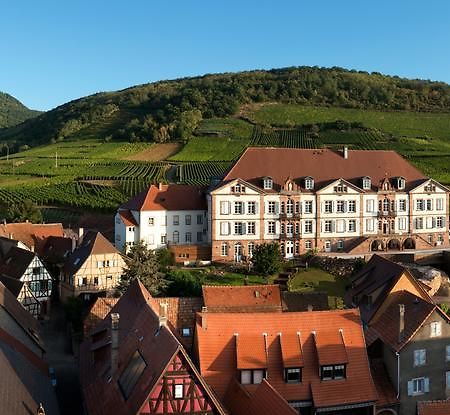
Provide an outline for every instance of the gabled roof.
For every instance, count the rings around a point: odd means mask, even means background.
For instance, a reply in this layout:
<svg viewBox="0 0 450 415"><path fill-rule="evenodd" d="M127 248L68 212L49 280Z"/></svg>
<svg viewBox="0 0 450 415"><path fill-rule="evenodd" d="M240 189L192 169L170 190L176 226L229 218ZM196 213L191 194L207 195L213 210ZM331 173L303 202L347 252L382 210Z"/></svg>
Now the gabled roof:
<svg viewBox="0 0 450 415"><path fill-rule="evenodd" d="M49 224L34 224L30 222L24 222L22 223L16 223L0 224L0 236L17 240L23 243L30 248L39 253L40 253L46 239L50 236L64 236L64 231L61 223Z"/></svg>
<svg viewBox="0 0 450 415"><path fill-rule="evenodd" d="M405 347L427 320L432 313L436 311L448 322L450 321L446 314L440 310L441 309L431 302L426 301L418 297L407 291L399 291L391 294L390 305L386 309L368 329L368 336L372 338L371 343L376 337L389 346L395 351L399 352L404 347ZM400 303L405 306L404 323L404 333L400 341L399 336L399 324L400 320L399 307Z"/></svg>
<svg viewBox="0 0 450 415"><path fill-rule="evenodd" d="M11 278L20 279L24 274L27 269L30 265L36 255L35 253L21 248L16 247L12 247L0 261L0 275L4 275Z"/></svg>
<svg viewBox="0 0 450 415"><path fill-rule="evenodd" d="M247 336L247 338L266 339L267 369L268 381L285 400L314 400L315 407L327 407L358 403L376 402L377 397L375 387L371 377L360 317L357 309L344 310L289 313L248 313L239 318L234 313L215 313L203 312L198 314L196 336L197 353L201 373L220 398L224 397L229 385L238 375L236 359L236 346L235 337ZM316 346L313 331L317 334L333 332L338 333L342 329L347 359L347 378L343 380L336 380L324 382L320 380ZM303 363L302 374L302 382L298 384L287 384L284 380L284 364L282 350L283 339L288 336L293 339L299 333L303 362L299 358L298 367ZM259 344L254 343L254 355L260 357ZM250 393L254 389L254 385L242 386ZM328 345L322 342L318 347L325 347L325 352ZM335 364L343 363L338 355ZM293 359L286 359L291 367ZM252 350L248 349L250 359Z"/></svg>
<svg viewBox="0 0 450 415"><path fill-rule="evenodd" d="M282 311L281 293L279 285L260 285L238 286L209 286L203 285L202 288L204 304L209 312L245 312Z"/></svg>
<svg viewBox="0 0 450 415"><path fill-rule="evenodd" d="M446 415L450 414L450 399L448 400L422 401L417 403L418 415Z"/></svg>
<svg viewBox="0 0 450 415"><path fill-rule="evenodd" d="M159 318L152 308L151 303L152 298L140 281L134 280L127 291L119 300L111 311L120 315L119 326L119 338L118 359L119 365L115 373L110 376L111 364L110 319L106 318L93 331L93 338L85 341L81 346L80 359L80 378L87 408L90 415L105 415L113 413L119 415L137 414L145 404L147 398L174 357L178 353L182 353L204 389L210 392L209 387L199 375L184 349L176 338L166 326L160 326ZM119 380L128 367L131 360L138 353L145 364L134 386L129 392L128 399L125 399L119 385ZM211 392L210 396L220 409L220 404ZM95 356L93 364L92 353L94 349L100 351ZM95 342L96 336L101 336Z"/></svg>
<svg viewBox="0 0 450 415"><path fill-rule="evenodd" d="M24 415L35 414L41 402L47 414L59 414L58 406L55 393L49 379L45 364L36 356L37 361L35 365L34 360L26 357L19 348L0 337L0 370L2 381L0 391L0 413L5 414Z"/></svg>
<svg viewBox="0 0 450 415"><path fill-rule="evenodd" d="M119 210L119 215L125 226L138 226L138 224L135 219L133 215L129 209L125 209L123 210Z"/></svg>
<svg viewBox="0 0 450 415"><path fill-rule="evenodd" d="M21 305L13 294L6 288L4 284L0 282L0 305L16 322L38 347L39 346L43 351L44 347L39 335L39 326L37 320Z"/></svg>
<svg viewBox="0 0 450 415"><path fill-rule="evenodd" d="M120 298L110 297L98 297L89 310L89 311L84 319L83 329L85 337L89 335L92 329L94 329L99 323L103 321L105 317L109 314Z"/></svg>
<svg viewBox="0 0 450 415"><path fill-rule="evenodd" d="M382 290L377 299L369 308L361 304L360 308L362 317L365 322L369 322L379 309L385 300L390 291L402 275L405 275L413 286L421 293L424 298L431 300L423 285L413 277L407 268L384 257L374 254L369 261L356 275L351 278L352 287L347 292L345 296L347 305L351 305L355 296L362 297L367 296L379 289Z"/></svg>
<svg viewBox="0 0 450 415"><path fill-rule="evenodd" d="M165 210L207 210L206 204L205 187L190 185L164 185L160 184L159 186L152 185L148 188L120 207L119 211L123 210L140 211Z"/></svg>
<svg viewBox="0 0 450 415"><path fill-rule="evenodd" d="M278 186L282 186L286 178L291 176L300 186L303 179L308 176L314 178L316 190L337 178L342 178L359 187L361 186L361 178L365 176L371 177L373 187L377 186L385 178L392 178L401 176L406 179L406 190L415 187L426 178L423 174L394 151L376 150L349 150L347 160L343 157L341 153L326 149L263 148L259 147L249 147L226 175L224 180L240 178L261 187L263 176L271 176Z"/></svg>
<svg viewBox="0 0 450 415"><path fill-rule="evenodd" d="M44 246L42 249L41 257L47 262L56 263L64 261L72 251L72 246L76 244L76 240L72 238L55 236L48 237Z"/></svg>
<svg viewBox="0 0 450 415"><path fill-rule="evenodd" d="M91 255L114 254L120 254L120 252L99 232L88 231L84 236L79 246L68 257L65 263L63 271L68 274L74 275L82 266Z"/></svg>
<svg viewBox="0 0 450 415"><path fill-rule="evenodd" d="M247 391L235 380L230 383L225 398L225 403L233 415L298 415L297 411L289 405L287 401L264 379L257 387L255 391L251 394Z"/></svg>

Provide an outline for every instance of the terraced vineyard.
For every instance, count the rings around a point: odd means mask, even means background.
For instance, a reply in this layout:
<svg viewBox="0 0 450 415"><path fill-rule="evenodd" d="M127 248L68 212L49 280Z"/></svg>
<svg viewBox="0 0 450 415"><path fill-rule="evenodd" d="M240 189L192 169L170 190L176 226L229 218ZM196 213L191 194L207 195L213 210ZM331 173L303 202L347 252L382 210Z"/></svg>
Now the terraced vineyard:
<svg viewBox="0 0 450 415"><path fill-rule="evenodd" d="M208 185L213 178L222 176L226 172L230 165L230 162L219 162L215 161L213 162L188 162L177 164L176 179L179 183L199 185Z"/></svg>
<svg viewBox="0 0 450 415"><path fill-rule="evenodd" d="M265 129L258 125L254 127L251 141L251 145L258 146L283 147L294 148L318 148L322 147L322 143L316 138L314 138L309 130L305 128L287 129Z"/></svg>
<svg viewBox="0 0 450 415"><path fill-rule="evenodd" d="M324 145L328 147L335 147L335 145L346 145L354 149L368 150L383 149L388 148L388 138L383 134L375 130L351 130L347 131L327 130L319 133L320 138Z"/></svg>

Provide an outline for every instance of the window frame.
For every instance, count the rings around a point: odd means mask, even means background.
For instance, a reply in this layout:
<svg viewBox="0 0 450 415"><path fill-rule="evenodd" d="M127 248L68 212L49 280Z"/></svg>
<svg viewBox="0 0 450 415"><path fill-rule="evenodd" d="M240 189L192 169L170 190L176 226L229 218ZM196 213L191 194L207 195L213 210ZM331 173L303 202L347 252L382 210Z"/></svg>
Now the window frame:
<svg viewBox="0 0 450 415"><path fill-rule="evenodd" d="M295 384L302 383L302 369L301 367L298 367L294 368L285 368L284 371L284 377L285 383L290 384ZM297 379L289 379L289 374L291 374L294 373L298 374Z"/></svg>

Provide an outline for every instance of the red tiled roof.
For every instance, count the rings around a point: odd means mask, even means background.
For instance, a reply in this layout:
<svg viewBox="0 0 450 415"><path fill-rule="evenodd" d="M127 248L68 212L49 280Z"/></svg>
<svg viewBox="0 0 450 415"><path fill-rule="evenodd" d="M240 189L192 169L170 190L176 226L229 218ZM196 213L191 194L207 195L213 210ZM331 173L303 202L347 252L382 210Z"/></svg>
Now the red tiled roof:
<svg viewBox="0 0 450 415"><path fill-rule="evenodd" d="M281 311L282 307L281 294L279 285L261 285L239 286L204 286L202 287L204 303L207 308L208 312L248 312Z"/></svg>
<svg viewBox="0 0 450 415"><path fill-rule="evenodd" d="M133 215L130 210L121 210L120 209L119 214L125 226L136 226L138 225Z"/></svg>
<svg viewBox="0 0 450 415"><path fill-rule="evenodd" d="M425 301L418 297L407 291L401 291L390 294L390 304L377 320L370 325L369 330L371 331L370 338L373 340L376 335L384 343L390 346L394 350L398 352L409 342L431 314L435 310L439 311L435 304ZM401 340L399 338L399 318L400 320L399 307L400 303L405 306L404 325L404 333ZM440 312L444 319L448 319L444 312Z"/></svg>
<svg viewBox="0 0 450 415"><path fill-rule="evenodd" d="M319 188L338 178L342 178L360 187L361 177L370 176L373 186L378 186L381 181L386 178L402 177L406 178L406 188L413 188L426 178L423 174L394 151L374 150L349 150L347 160L343 157L341 153L326 149L315 150L311 149L271 148L249 147L243 154L225 177L224 181L240 178L262 188L262 178L266 176L272 177L274 183L281 187L289 177L302 186L301 179L310 175L315 181L315 189Z"/></svg>
<svg viewBox="0 0 450 415"><path fill-rule="evenodd" d="M249 313L238 318L233 313L199 313L197 319L196 340L197 352L201 373L217 394L223 398L231 380L237 378L235 334L259 337L267 333L267 380L285 400L314 400L315 407L327 407L366 402L374 402L377 398L375 387L371 377L360 317L357 309L346 310L281 313ZM320 381L316 347L312 332L319 334L339 330L340 327L343 331L348 361L346 372L347 378L342 380ZM302 382L298 384L287 384L284 380L283 360L280 339L287 334L291 336L299 332L304 359L304 366L302 370ZM250 393L254 388L254 384L245 387ZM335 364L343 363L336 360Z"/></svg>
<svg viewBox="0 0 450 415"><path fill-rule="evenodd" d="M343 334L336 327L332 330L324 330L314 334L314 338L317 351L318 359L320 365L330 365L338 363L348 363L348 359Z"/></svg>
<svg viewBox="0 0 450 415"><path fill-rule="evenodd" d="M439 401L426 401L418 402L417 406L418 408L418 415L450 415L450 400L441 400Z"/></svg>
<svg viewBox="0 0 450 415"><path fill-rule="evenodd" d="M148 188L120 207L119 211L124 210L140 211L163 210L207 210L205 191L204 187L189 185L172 185L162 185L158 186L152 185Z"/></svg>
<svg viewBox="0 0 450 415"><path fill-rule="evenodd" d="M251 395L236 381L231 382L225 397L225 403L233 415L294 415L299 413L294 409L288 403L265 379L262 382Z"/></svg>
<svg viewBox="0 0 450 415"><path fill-rule="evenodd" d="M296 368L304 366L304 362L302 349L301 342L300 333L287 333L280 336L281 349L284 368Z"/></svg>
<svg viewBox="0 0 450 415"><path fill-rule="evenodd" d="M108 415L113 413L117 415L139 414L147 398L174 357L179 353L183 355L193 372L216 406L220 409L220 404L210 391L208 386L199 375L184 349L176 338L166 326L160 326L159 320L150 303L152 298L148 292L139 280L134 280L127 291L119 300L111 311L120 315L119 326L119 346L118 367L110 379L110 341L109 341L111 321L108 317L98 325L95 330L96 336L104 336L97 339L104 347L98 349L96 359L92 360L92 352L93 338L82 343L80 350L80 377L88 413L92 415ZM146 364L127 400L125 400L117 382L137 350Z"/></svg>
<svg viewBox="0 0 450 415"><path fill-rule="evenodd" d="M26 222L22 223L18 223L0 224L0 236L17 240L21 242L30 248L33 248L39 254L47 238L51 236L64 236L64 231L61 223L51 224L34 224L30 222Z"/></svg>
<svg viewBox="0 0 450 415"><path fill-rule="evenodd" d="M263 334L253 334L249 335L245 333L239 334L238 332L235 337L236 343L237 365L237 369L267 369L267 356L265 340Z"/></svg>
<svg viewBox="0 0 450 415"><path fill-rule="evenodd" d="M93 328L98 324L108 315L119 299L120 298L116 298L98 297L94 303L91 307L87 315L84 320L84 336L88 336Z"/></svg>

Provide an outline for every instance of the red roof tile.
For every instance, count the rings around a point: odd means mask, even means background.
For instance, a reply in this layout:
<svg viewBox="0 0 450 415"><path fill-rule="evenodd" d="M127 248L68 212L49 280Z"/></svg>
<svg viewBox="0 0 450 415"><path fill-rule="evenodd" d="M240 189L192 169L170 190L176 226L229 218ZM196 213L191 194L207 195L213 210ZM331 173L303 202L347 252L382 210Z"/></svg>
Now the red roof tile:
<svg viewBox="0 0 450 415"><path fill-rule="evenodd" d="M265 338L263 334L252 334L250 335L245 333L235 335L236 344L237 364L237 369L267 369L267 356Z"/></svg>
<svg viewBox="0 0 450 415"><path fill-rule="evenodd" d="M313 400L316 406L324 407L376 401L377 396L370 372L360 317L357 309L346 310L281 313L249 313L238 318L233 313L199 313L197 319L196 340L197 352L201 373L219 396L223 398L230 381L237 378L236 351L235 333L258 337L267 332L267 380L285 400ZM316 347L312 332L319 334L338 330L343 329L348 362L346 372L347 378L343 380L320 381ZM279 337L287 335L294 336L299 331L304 359L304 366L302 370L302 382L298 384L287 384L284 380L283 359ZM245 389L250 392L254 389L254 385L250 385ZM259 351L257 355L261 360Z"/></svg>
<svg viewBox="0 0 450 415"><path fill-rule="evenodd" d="M282 311L282 307L281 294L279 285L252 285L248 286L202 286L204 304L207 308L208 312L250 312L277 311Z"/></svg>
<svg viewBox="0 0 450 415"><path fill-rule="evenodd" d="M148 188L123 205L119 210L145 211L158 210L207 210L206 204L205 189L204 187L189 185L172 185L162 185L158 186L152 185Z"/></svg>
<svg viewBox="0 0 450 415"><path fill-rule="evenodd" d="M348 363L348 358L345 344L343 334L338 328L334 328L333 330L316 332L314 336L317 351L318 359L320 365L330 365L338 363Z"/></svg>
<svg viewBox="0 0 450 415"><path fill-rule="evenodd" d="M88 336L93 328L98 324L108 315L119 299L120 298L112 298L98 297L94 303L91 307L87 315L84 320L84 335Z"/></svg>
<svg viewBox="0 0 450 415"><path fill-rule="evenodd" d="M266 380L262 382L251 395L236 381L231 382L225 397L225 403L233 415L294 415L299 413L294 409L288 403Z"/></svg>
<svg viewBox="0 0 450 415"><path fill-rule="evenodd" d="M249 147L224 178L225 181L240 178L262 188L262 178L269 175L277 185L282 186L289 176L295 181L310 175L315 181L315 188L319 188L337 178L342 178L361 187L361 177L369 176L376 187L384 178L405 177L408 188L414 187L427 178L423 174L394 151L374 150L349 150L347 160L343 157L341 153L326 149L315 150L311 149L269 148Z"/></svg>
<svg viewBox="0 0 450 415"><path fill-rule="evenodd" d="M450 415L450 400L442 400L440 401L428 401L418 402L417 407L418 405L418 415Z"/></svg>
<svg viewBox="0 0 450 415"><path fill-rule="evenodd" d="M396 393L388 374L385 367L384 363L382 359L373 359L370 363L371 371L372 375L377 391L378 395L377 408L394 405L400 403L396 396Z"/></svg>
<svg viewBox="0 0 450 415"><path fill-rule="evenodd" d="M125 226L138 226L138 224L135 219L133 215L130 210L121 210L120 209L119 214Z"/></svg>
<svg viewBox="0 0 450 415"><path fill-rule="evenodd" d="M287 333L283 335L280 335L281 351L282 352L283 366L285 368L296 368L304 366L304 362L302 348L301 343L300 332L296 333Z"/></svg>

